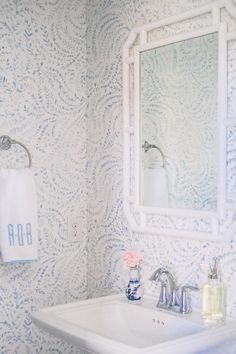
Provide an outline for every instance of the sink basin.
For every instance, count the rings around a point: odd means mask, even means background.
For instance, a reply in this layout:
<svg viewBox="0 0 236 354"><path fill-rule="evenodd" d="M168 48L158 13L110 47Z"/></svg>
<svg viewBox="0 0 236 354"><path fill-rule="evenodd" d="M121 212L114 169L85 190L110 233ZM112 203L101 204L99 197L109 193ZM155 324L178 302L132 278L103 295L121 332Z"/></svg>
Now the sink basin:
<svg viewBox="0 0 236 354"><path fill-rule="evenodd" d="M235 336L236 331L234 322L212 328L207 327L201 320L200 315L196 313L186 316L178 314L160 311L155 306L155 300L151 298L146 298L140 303L130 304L123 295L114 295L100 298L87 300L43 309L33 314L33 321L40 327L90 353L107 354L139 354L143 353L148 354L159 354L172 353L190 354L217 344L225 340L229 340Z"/></svg>

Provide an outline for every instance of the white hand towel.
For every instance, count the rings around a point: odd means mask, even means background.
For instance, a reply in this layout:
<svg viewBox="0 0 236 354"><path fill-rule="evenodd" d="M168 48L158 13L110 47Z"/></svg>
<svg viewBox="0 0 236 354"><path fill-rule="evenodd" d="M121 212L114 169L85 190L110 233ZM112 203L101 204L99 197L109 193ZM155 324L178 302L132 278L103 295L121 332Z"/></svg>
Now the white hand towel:
<svg viewBox="0 0 236 354"><path fill-rule="evenodd" d="M163 208L168 207L168 197L169 197L167 177L165 168L161 167L157 167L153 169L147 168L144 170L143 181L144 186L143 187L143 205L151 207L158 207Z"/></svg>
<svg viewBox="0 0 236 354"><path fill-rule="evenodd" d="M0 245L3 262L18 262L31 261L37 259L38 224L36 190L32 172L29 168L17 170L11 169L0 169Z"/></svg>

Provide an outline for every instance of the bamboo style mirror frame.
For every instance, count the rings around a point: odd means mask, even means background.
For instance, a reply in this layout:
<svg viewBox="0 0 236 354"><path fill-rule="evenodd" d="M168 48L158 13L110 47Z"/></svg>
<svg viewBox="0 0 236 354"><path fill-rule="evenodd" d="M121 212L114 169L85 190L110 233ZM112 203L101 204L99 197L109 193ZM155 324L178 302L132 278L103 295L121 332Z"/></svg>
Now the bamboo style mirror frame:
<svg viewBox="0 0 236 354"><path fill-rule="evenodd" d="M214 2L203 7L194 9L187 12L136 28L132 30L123 48L123 102L124 124L124 212L134 232L200 240L225 241L231 240L236 232L236 103L236 39L236 7L232 0L224 0ZM216 95L216 161L215 180L216 185L215 208L210 209L187 207L171 207L164 205L156 206L144 204L142 200L143 166L142 156L143 150L148 151L148 142L143 140L145 136L142 132L142 106L141 99L142 95L141 86L141 55L146 52L180 43L186 41L196 39L213 34L217 41L217 71L216 76L217 80ZM161 156L165 158L165 151L161 151ZM151 145L159 149L159 146Z"/></svg>

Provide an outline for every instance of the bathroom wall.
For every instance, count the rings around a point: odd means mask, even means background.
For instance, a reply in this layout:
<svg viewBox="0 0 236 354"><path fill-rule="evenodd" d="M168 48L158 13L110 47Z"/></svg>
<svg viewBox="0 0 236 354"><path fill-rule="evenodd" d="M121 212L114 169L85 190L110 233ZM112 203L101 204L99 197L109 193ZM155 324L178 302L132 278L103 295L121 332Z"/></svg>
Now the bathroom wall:
<svg viewBox="0 0 236 354"><path fill-rule="evenodd" d="M207 242L182 241L147 235L133 235L123 214L122 203L123 154L122 135L122 47L132 27L203 5L211 1L199 0L92 0L58 0L49 2L45 0L2 0L0 14L0 133L9 135L25 143L31 152L33 160L33 171L38 189L40 254L38 262L22 265L0 265L0 338L0 354L74 354L78 352L75 348L39 330L31 322L30 314L38 308L83 298L123 291L125 283L125 271L122 260L123 250L136 249L145 254L142 273L146 291L157 292L147 278L155 268L161 265L170 267L181 284L201 284L204 278L197 265L204 260L209 261L215 254L220 255L224 279L228 286L228 311L236 316L236 297L234 289L236 278L236 250L235 243L220 245ZM26 155L16 147L14 152L1 152L1 165L10 167L21 166L26 163ZM199 303L199 296L195 295L195 303Z"/></svg>
<svg viewBox="0 0 236 354"><path fill-rule="evenodd" d="M6 134L26 144L31 153L33 162L32 170L35 176L38 194L39 216L39 260L31 264L8 265L0 264L0 354L50 354L54 353L69 354L79 353L76 349L64 342L39 330L31 322L31 313L39 308L67 302L86 297L87 288L86 225L86 88L86 0L35 1L29 0L1 0L0 16L0 134ZM27 164L27 157L21 148L15 146L14 151L1 152L1 167L22 167Z"/></svg>
<svg viewBox="0 0 236 354"><path fill-rule="evenodd" d="M136 234L132 233L122 211L122 105L122 47L132 27L140 25L189 10L211 2L203 0L142 0L101 1L88 0L88 32L87 32L89 87L88 126L88 191L89 273L89 295L93 296L115 292L124 291L126 273L123 265L122 258L124 250L131 249L140 250L144 256L142 275L146 292L157 294L157 289L147 279L158 266L166 266L173 272L180 284L191 284L200 286L206 279L206 275L200 271L199 264L203 262L211 262L213 256L220 256L223 279L227 285L228 295L228 313L236 315L236 294L234 288L236 280L236 247L235 242L221 244L173 239L167 237ZM194 304L200 307L200 292L193 295Z"/></svg>

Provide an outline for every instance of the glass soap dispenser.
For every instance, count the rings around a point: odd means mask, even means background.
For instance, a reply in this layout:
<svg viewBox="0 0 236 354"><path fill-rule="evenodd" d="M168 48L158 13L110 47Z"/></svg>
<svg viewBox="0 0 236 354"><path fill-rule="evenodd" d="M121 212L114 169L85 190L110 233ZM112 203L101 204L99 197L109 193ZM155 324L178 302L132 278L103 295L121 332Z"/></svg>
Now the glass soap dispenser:
<svg viewBox="0 0 236 354"><path fill-rule="evenodd" d="M207 321L214 322L222 322L225 320L226 306L225 297L226 299L226 294L225 287L221 280L219 272L218 262L218 258L214 258L214 265L212 269L211 267L208 276L208 281L203 285L202 294L202 318Z"/></svg>

